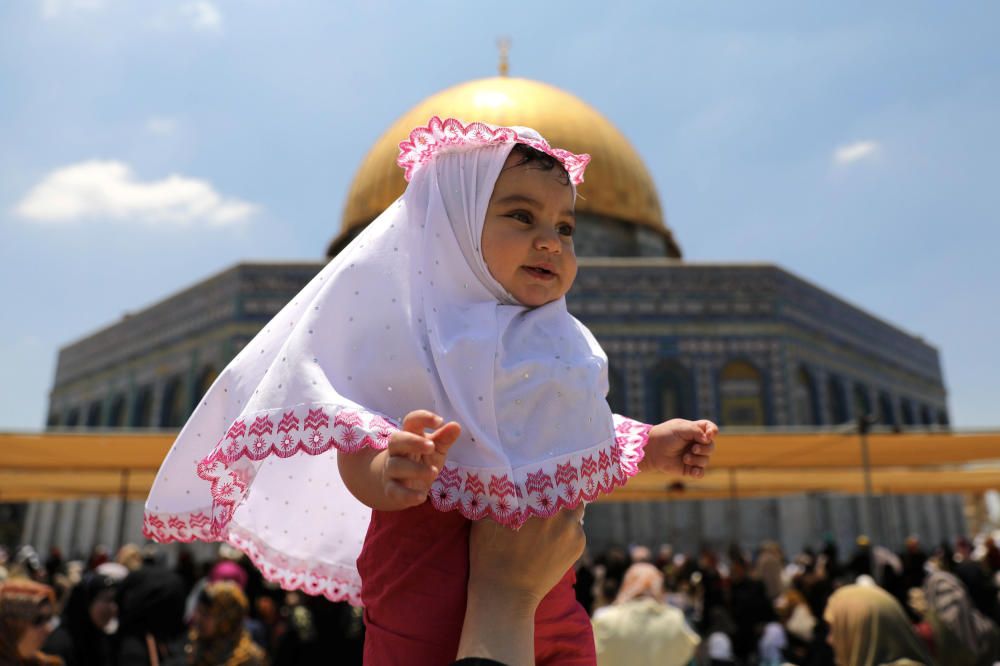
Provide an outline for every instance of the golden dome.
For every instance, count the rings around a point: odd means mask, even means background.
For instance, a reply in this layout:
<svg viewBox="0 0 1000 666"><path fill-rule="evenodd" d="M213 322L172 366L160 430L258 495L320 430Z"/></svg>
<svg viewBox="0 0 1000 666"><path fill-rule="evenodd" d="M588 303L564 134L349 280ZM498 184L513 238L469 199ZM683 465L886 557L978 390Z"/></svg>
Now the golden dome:
<svg viewBox="0 0 1000 666"><path fill-rule="evenodd" d="M577 212L620 220L650 228L666 237L668 256L680 256L680 251L665 224L655 186L639 155L624 136L597 110L567 92L537 81L502 76L466 82L437 93L415 106L396 121L377 141L363 160L348 193L339 236L331 244L329 255L333 255L356 229L369 223L403 193L406 185L401 168L395 164L400 142L407 139L411 130L426 123L433 116L458 118L464 122L483 121L498 125L517 125L531 127L540 132L552 146L592 155L592 160L585 173L585 182L578 187Z"/></svg>

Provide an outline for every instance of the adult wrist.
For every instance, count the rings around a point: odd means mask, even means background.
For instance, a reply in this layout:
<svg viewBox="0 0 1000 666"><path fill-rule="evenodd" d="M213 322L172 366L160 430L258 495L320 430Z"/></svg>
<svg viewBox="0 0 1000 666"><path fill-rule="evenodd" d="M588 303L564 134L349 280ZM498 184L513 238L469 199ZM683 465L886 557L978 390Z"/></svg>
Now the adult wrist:
<svg viewBox="0 0 1000 666"><path fill-rule="evenodd" d="M528 666L534 663L534 617L538 602L536 596L517 591L513 592L504 587L470 586L461 638L457 655L459 659L470 658L492 659L506 666Z"/></svg>

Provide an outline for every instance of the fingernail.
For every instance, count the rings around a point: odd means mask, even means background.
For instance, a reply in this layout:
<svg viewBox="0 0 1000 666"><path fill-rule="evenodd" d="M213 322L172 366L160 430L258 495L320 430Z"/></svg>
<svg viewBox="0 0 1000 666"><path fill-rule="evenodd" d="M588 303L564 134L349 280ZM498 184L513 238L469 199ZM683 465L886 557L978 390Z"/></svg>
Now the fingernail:
<svg viewBox="0 0 1000 666"><path fill-rule="evenodd" d="M692 448L692 452L695 454L700 454L701 452L701 448L698 446L693 446Z"/></svg>

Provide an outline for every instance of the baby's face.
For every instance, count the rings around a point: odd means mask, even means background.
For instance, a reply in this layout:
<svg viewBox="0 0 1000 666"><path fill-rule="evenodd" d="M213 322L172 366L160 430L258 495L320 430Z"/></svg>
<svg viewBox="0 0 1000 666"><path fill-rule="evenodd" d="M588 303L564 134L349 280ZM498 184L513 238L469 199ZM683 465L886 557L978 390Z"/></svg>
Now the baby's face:
<svg viewBox="0 0 1000 666"><path fill-rule="evenodd" d="M575 280L577 269L573 240L575 226L573 190L559 169L543 170L534 165L511 166L524 159L513 153L507 160L496 183L487 211L481 241L483 258L493 277L524 306L535 307L557 300L566 294Z"/></svg>

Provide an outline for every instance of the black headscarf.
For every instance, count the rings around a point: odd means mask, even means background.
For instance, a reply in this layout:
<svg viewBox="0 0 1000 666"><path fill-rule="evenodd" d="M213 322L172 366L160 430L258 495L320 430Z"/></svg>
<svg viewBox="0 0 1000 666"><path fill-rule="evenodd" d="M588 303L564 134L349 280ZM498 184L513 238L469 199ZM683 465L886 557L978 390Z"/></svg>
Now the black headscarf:
<svg viewBox="0 0 1000 666"><path fill-rule="evenodd" d="M102 665L111 663L111 639L101 628L95 626L90 616L90 606L101 592L115 589L119 581L114 578L91 571L86 573L81 580L71 591L62 613L60 626L49 636L43 649L52 654L62 657L68 666Z"/></svg>
<svg viewBox="0 0 1000 666"><path fill-rule="evenodd" d="M147 565L130 573L121 584L119 595L120 623L119 634L124 635L132 635L143 636L148 633L153 635L156 639L169 641L183 634L185 630L183 619L186 599L184 582L180 576L164 567L153 565Z"/></svg>
<svg viewBox="0 0 1000 666"><path fill-rule="evenodd" d="M150 662L148 637L152 637L161 665L183 663L185 592L183 579L165 567L153 564L144 564L141 568L130 573L122 583L119 594L120 626L117 637L117 666L148 666Z"/></svg>

